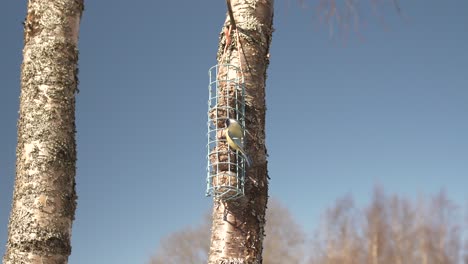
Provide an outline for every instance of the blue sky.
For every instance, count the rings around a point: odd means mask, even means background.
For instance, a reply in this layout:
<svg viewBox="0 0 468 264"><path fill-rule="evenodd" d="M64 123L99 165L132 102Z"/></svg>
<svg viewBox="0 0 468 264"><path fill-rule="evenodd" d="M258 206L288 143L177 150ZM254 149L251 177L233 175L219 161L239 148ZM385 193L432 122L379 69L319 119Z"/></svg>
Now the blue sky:
<svg viewBox="0 0 468 264"><path fill-rule="evenodd" d="M314 22L311 9L300 9L295 2L276 1L275 26L267 85L267 146L269 154L270 194L284 202L308 232L314 229L323 210L344 194L352 193L359 204L368 202L374 184L380 184L388 192L415 197L445 189L450 197L464 209L468 201L468 102L468 30L467 1L412 0L401 3L407 18L401 20L392 10L384 11L386 27L368 12L363 17L365 22L361 30L364 40L353 37L345 41L330 37L328 29ZM77 175L78 207L73 228L71 264L86 263L144 263L155 250L162 237L182 227L197 223L211 206L211 199L205 197L205 159L208 70L216 61L218 34L225 16L225 1L116 1L111 4L100 1L87 1L80 32L80 92L77 96L77 134L78 152ZM21 24L26 13L26 1L5 1L0 11L0 33L2 37L0 52L0 122L0 254L3 255L14 180L17 114L23 30Z"/></svg>

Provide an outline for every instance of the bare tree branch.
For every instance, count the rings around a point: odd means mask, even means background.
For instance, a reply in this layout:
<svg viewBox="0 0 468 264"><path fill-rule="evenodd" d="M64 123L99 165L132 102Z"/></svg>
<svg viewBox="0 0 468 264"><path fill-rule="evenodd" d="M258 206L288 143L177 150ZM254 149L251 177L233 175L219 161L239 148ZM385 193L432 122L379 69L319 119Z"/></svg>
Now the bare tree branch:
<svg viewBox="0 0 468 264"><path fill-rule="evenodd" d="M399 0L371 0L367 3L357 0L318 0L318 2L315 6L315 15L318 19L319 23L327 25L331 36L333 38L336 32L343 36L347 36L352 32L359 34L361 25L364 24L363 14L367 5L369 7L373 10L374 15L384 24L384 16L378 11L382 8L387 8L387 4L390 4L396 10L397 14L401 15L401 9ZM303 0L299 2L303 4Z"/></svg>

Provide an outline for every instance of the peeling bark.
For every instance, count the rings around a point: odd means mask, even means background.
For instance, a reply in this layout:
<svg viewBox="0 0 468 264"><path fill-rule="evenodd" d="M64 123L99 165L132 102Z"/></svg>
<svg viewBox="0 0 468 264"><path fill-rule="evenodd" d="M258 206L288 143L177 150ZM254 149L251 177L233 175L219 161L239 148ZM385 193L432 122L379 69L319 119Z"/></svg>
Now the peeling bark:
<svg viewBox="0 0 468 264"><path fill-rule="evenodd" d="M267 152L265 144L265 114L266 110L265 97L265 90L266 72L269 62L269 50L273 29L272 25L273 19L273 0L231 0L234 17L239 35L241 44L239 48L234 34L229 42L224 29L221 33L218 54L218 61L220 65L226 45L228 44L225 55L232 64L239 65L239 57L243 69L246 88L246 128L250 133L246 141L246 150L253 160L253 165L247 169L245 187L245 196L239 199L226 201L214 200L211 243L208 264L262 264L262 254L265 223L265 213L268 197ZM227 16L224 28L230 24L229 16Z"/></svg>
<svg viewBox="0 0 468 264"><path fill-rule="evenodd" d="M78 83L77 73L78 51L77 46L80 20L83 9L83 0L29 0L27 16L24 25L24 38L23 61L21 72L21 89L16 160L16 176L6 253L3 260L5 264L20 263L67 263L71 250L70 240L76 205L75 179L76 163L75 120L75 95Z"/></svg>

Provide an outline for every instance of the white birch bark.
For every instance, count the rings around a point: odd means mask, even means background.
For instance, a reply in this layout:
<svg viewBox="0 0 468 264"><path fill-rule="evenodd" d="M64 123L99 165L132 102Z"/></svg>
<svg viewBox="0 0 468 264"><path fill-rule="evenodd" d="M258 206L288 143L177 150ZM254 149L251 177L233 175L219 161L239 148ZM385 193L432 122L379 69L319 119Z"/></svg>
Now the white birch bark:
<svg viewBox="0 0 468 264"><path fill-rule="evenodd" d="M265 139L265 92L266 70L269 63L269 47L272 35L273 5L273 0L231 0L236 25L239 31L240 45L238 45L234 33L227 49L227 57L231 64L239 64L239 58L243 69L246 87L246 127L251 134L247 139L246 150L253 160L253 165L246 172L245 197L227 202L214 201L211 243L208 263L212 264L231 263L245 264L262 263L262 248L265 226L265 213L268 195L267 165ZM226 36L223 29L221 35L218 54L218 63L222 63L221 59L226 43ZM225 26L231 24L227 15Z"/></svg>
<svg viewBox="0 0 468 264"><path fill-rule="evenodd" d="M22 263L67 263L71 250L70 242L72 225L76 206L75 178L76 154L75 131L75 95L78 83L77 74L78 51L77 46L80 20L83 9L83 0L29 0L27 15L24 24L24 38L23 61L21 72L21 90L18 129L16 176L6 253L3 260L5 264Z"/></svg>

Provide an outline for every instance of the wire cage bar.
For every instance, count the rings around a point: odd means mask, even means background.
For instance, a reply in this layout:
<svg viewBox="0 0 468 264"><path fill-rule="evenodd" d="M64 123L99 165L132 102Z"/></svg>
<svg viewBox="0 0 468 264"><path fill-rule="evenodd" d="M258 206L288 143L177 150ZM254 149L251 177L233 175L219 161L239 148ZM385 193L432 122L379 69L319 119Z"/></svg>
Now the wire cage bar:
<svg viewBox="0 0 468 264"><path fill-rule="evenodd" d="M226 200L238 198L244 195L244 188L246 168L246 161L242 155L230 147L226 140L224 132L226 119L232 118L238 120L245 134L245 84L241 70L237 66L230 64L219 64L209 69L209 97L208 102L207 141L207 159L206 196L211 196L216 199L221 199Z"/></svg>

